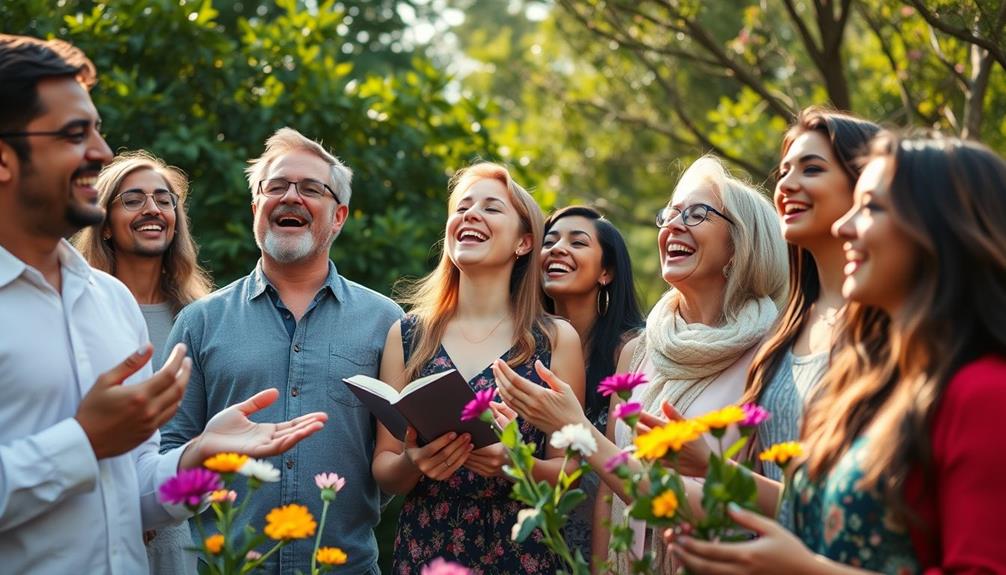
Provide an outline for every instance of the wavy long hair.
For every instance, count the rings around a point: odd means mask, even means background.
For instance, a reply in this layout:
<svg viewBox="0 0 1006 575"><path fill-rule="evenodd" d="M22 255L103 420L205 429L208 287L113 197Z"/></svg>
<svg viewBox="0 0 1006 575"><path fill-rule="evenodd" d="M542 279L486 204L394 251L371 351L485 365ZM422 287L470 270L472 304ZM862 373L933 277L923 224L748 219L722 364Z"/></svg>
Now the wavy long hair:
<svg viewBox="0 0 1006 575"><path fill-rule="evenodd" d="M758 351L749 369L746 387L741 403L759 402L767 384L774 376L787 352L807 323L810 308L820 295L820 282L817 264L809 250L791 243L787 246L789 262L789 295L783 311L773 332ZM799 136L809 132L821 133L831 144L832 151L841 168L853 183L858 179L861 169L858 159L869 150L869 141L882 129L878 125L851 115L815 106L803 110L784 136L780 152L780 158L785 157L793 143ZM849 190L837 190L833 193L847 193L851 200L852 192L851 186Z"/></svg>
<svg viewBox="0 0 1006 575"><path fill-rule="evenodd" d="M873 156L890 159L888 178L892 220L910 239L917 253L910 290L895 316L875 322L871 329L842 332L830 368L805 421L804 434L808 453L807 470L814 479L828 473L856 439L869 431L871 440L861 489L876 488L902 517L910 517L902 495L909 471L916 466L931 470L930 428L937 408L951 378L962 366L987 353L1006 356L1006 162L982 144L957 139L907 138L885 133L875 142Z"/></svg>
<svg viewBox="0 0 1006 575"><path fill-rule="evenodd" d="M514 351L509 363L514 366L527 362L534 354L536 346L534 331L539 329L551 342L555 336L554 327L542 308L540 251L536 247L542 244L544 216L534 198L522 187L514 181L506 168L495 163L480 162L458 171L449 182L448 213L453 213L463 194L477 181L488 179L499 181L507 190L520 220L522 231L532 235L532 250L516 259L509 279L511 311L516 339ZM411 285L405 284L402 289L402 301L410 306L410 313L417 318L413 333L411 353L405 369L405 382L414 380L428 361L436 354L447 326L456 313L459 295L460 271L444 248L438 266L429 274Z"/></svg>
<svg viewBox="0 0 1006 575"><path fill-rule="evenodd" d="M163 178L171 191L177 195L175 235L163 257L160 291L176 313L190 303L208 294L213 287L209 274L198 264L198 249L191 235L185 205L188 189L188 177L179 169L168 165L162 160L143 150L120 154L102 170L95 185L99 192L98 202L108 213L112 202L118 196L122 182L130 174L138 170L152 170ZM108 225L107 221L101 226L90 226L81 231L74 239L74 244L91 266L115 276L117 263L115 246L112 241L103 240L103 233Z"/></svg>
<svg viewBox="0 0 1006 575"><path fill-rule="evenodd" d="M588 347L587 357L589 361L586 374L586 408L589 413L599 413L607 409L608 400L596 390L600 380L614 373L616 368L616 353L625 341L626 336L640 330L644 323L632 275L631 259L624 239L618 229L597 210L588 206L575 205L563 208L555 212L544 223L544 234L548 234L554 224L563 218L578 216L588 219L594 224L602 251L601 266L611 274L612 280L603 288L608 294L608 304L604 315L598 315L589 332L586 343ZM542 294L546 312L555 313L555 303L547 294Z"/></svg>

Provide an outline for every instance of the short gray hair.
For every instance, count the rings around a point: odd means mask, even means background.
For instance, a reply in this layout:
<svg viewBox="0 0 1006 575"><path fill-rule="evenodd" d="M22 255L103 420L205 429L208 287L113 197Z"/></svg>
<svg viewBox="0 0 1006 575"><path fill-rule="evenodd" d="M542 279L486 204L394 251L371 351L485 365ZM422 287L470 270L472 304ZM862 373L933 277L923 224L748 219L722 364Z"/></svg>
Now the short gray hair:
<svg viewBox="0 0 1006 575"><path fill-rule="evenodd" d="M755 187L732 176L716 156L706 155L695 161L680 178L675 190L709 185L722 201L725 212L735 222L729 228L731 242L734 252L725 289L723 309L725 317L732 320L748 300L769 296L780 308L786 300L788 289L788 255L786 243L772 202Z"/></svg>
<svg viewBox="0 0 1006 575"><path fill-rule="evenodd" d="M260 157L249 161L249 167L245 170L247 177L250 191L254 198L259 183L264 177L272 163L281 156L294 151L304 151L314 154L330 165L330 177L333 189L339 202L343 205L349 205L352 192L351 188L352 172L344 163L318 143L306 137L296 130L284 126L267 139L264 153Z"/></svg>

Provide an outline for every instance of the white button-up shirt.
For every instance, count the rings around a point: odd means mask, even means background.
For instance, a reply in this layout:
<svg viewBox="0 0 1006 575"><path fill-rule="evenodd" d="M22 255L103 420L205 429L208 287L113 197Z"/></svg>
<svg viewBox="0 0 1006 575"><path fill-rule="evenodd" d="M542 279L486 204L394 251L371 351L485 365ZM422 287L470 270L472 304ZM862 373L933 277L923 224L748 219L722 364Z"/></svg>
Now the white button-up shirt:
<svg viewBox="0 0 1006 575"><path fill-rule="evenodd" d="M0 246L0 573L72 573L133 575L148 572L141 530L176 523L188 515L183 508L162 505L157 499L157 487L175 473L182 448L158 456L158 433L127 454L98 460L82 428L74 417L80 402L100 374L115 366L147 341L147 330L138 306L127 288L112 276L90 268L80 254L63 239L58 248L62 279L62 293L57 292L40 273ZM151 376L149 364L125 382L134 384Z"/></svg>

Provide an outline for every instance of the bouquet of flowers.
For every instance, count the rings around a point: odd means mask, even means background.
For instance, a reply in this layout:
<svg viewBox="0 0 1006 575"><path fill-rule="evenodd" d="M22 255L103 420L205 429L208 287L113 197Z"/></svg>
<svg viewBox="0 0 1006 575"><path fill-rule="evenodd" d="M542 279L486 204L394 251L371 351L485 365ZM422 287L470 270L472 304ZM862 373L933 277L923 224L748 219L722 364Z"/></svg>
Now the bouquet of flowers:
<svg viewBox="0 0 1006 575"><path fill-rule="evenodd" d="M642 411L639 403L628 402L633 388L646 382L643 374L618 374L603 381L599 387L605 395L616 394L623 402L612 411L612 417L622 420L634 433L633 445L608 462L606 468L620 477L631 500L622 523L612 527L612 550L627 554L634 573L654 573L652 553L646 552L640 557L632 553L634 532L629 525L630 518L645 521L650 527L689 528L691 536L707 540L732 541L746 539L750 534L737 526L726 512L732 504L757 512L757 488L751 472L753 462L749 450L743 451L757 426L769 419L770 413L755 404L731 405L692 419L673 420L642 433L636 431ZM689 505L684 481L679 470L680 454L687 444L702 440L707 433L719 447L709 452L701 498L701 513L694 513ZM761 453L760 460L775 462L785 468L789 462L801 454L798 442L773 446ZM731 426L736 426L740 436L728 446L723 443ZM638 461L640 465L630 465L630 457Z"/></svg>
<svg viewBox="0 0 1006 575"><path fill-rule="evenodd" d="M348 557L341 549L333 547L319 547L328 509L346 480L333 473L318 474L315 479L323 504L320 528L306 506L291 504L272 509L267 515L263 533L258 533L250 525L241 533L236 533L234 527L236 518L241 516L248 503L263 483L277 482L281 472L268 462L233 453L221 453L208 458L201 467L182 471L160 486L159 495L162 502L183 505L195 513L195 524L201 539L193 550L199 553L207 564L207 572L212 575L233 575L253 573L273 554L292 540L303 539L316 535L310 575L318 575L346 562ZM206 533L199 513L208 504L216 516L216 533ZM248 493L239 504L236 492L230 488L238 475L247 477ZM264 554L256 549L270 540L276 542Z"/></svg>
<svg viewBox="0 0 1006 575"><path fill-rule="evenodd" d="M580 455L587 457L597 451L597 445L590 431L581 425L568 425L551 435L550 443L553 447L565 449L565 459L556 485L552 486L546 481L534 481L532 474L536 445L523 442L516 420L510 421L503 429L496 423L491 407L494 390L482 390L464 409L461 416L462 421L478 418L491 425L509 455L510 465L504 466L504 472L514 481L512 497L528 507L518 512L517 521L512 529L511 539L522 543L536 529L541 529L544 544L560 558L569 570L560 573L576 575L589 575L589 565L579 550L571 551L562 534L562 529L571 511L586 499L586 493L572 486L590 466L582 462L568 475L565 468L569 460Z"/></svg>

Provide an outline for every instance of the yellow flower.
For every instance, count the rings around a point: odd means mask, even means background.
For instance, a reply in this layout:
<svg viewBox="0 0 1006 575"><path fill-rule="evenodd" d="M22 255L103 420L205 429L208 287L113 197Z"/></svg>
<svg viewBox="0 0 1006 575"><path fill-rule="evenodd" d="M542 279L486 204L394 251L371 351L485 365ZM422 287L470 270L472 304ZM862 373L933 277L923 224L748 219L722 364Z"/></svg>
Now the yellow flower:
<svg viewBox="0 0 1006 575"><path fill-rule="evenodd" d="M705 424L710 429L722 429L742 421L746 418L746 414L741 407L734 405L729 405L719 410L711 412L697 418L701 422Z"/></svg>
<svg viewBox="0 0 1006 575"><path fill-rule="evenodd" d="M803 455L802 445L798 442L786 442L773 445L759 455L759 460L775 463L781 467L785 467L792 459L797 458Z"/></svg>
<svg viewBox="0 0 1006 575"><path fill-rule="evenodd" d="M668 490L652 500L652 511L654 516L668 518L673 517L678 507L678 499L674 491Z"/></svg>
<svg viewBox="0 0 1006 575"><path fill-rule="evenodd" d="M220 473L235 473L243 466L248 459L247 455L232 453L218 453L204 461L204 467L212 471Z"/></svg>
<svg viewBox="0 0 1006 575"><path fill-rule="evenodd" d="M303 539L314 535L317 525L313 517L305 506L296 504L292 504L281 507L275 508L269 512L266 518L267 524L264 531L267 536L275 540Z"/></svg>
<svg viewBox="0 0 1006 575"><path fill-rule="evenodd" d="M225 540L222 534L217 533L205 539L204 544L209 553L215 555L220 553L224 545Z"/></svg>
<svg viewBox="0 0 1006 575"><path fill-rule="evenodd" d="M700 437L707 429L704 423L694 420L685 420L683 421L673 421L661 427L655 428L635 439L636 455L639 459L654 460L662 458L669 450L677 452L681 449L683 445Z"/></svg>
<svg viewBox="0 0 1006 575"><path fill-rule="evenodd" d="M319 563L326 565L341 565L346 563L348 556L340 548L334 547L322 547L317 551L316 558Z"/></svg>

